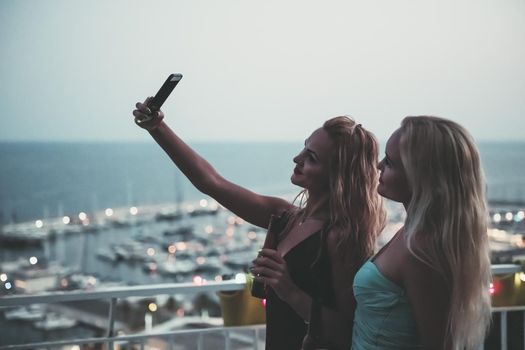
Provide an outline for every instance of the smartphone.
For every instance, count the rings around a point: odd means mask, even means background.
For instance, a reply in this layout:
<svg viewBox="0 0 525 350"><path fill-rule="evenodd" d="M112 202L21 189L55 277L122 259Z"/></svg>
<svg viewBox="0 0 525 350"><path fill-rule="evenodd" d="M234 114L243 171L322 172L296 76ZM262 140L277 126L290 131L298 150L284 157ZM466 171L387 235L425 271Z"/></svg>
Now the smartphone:
<svg viewBox="0 0 525 350"><path fill-rule="evenodd" d="M178 73L170 74L155 96L149 101L148 106L152 112L158 111L166 100L175 87L182 78L182 74Z"/></svg>

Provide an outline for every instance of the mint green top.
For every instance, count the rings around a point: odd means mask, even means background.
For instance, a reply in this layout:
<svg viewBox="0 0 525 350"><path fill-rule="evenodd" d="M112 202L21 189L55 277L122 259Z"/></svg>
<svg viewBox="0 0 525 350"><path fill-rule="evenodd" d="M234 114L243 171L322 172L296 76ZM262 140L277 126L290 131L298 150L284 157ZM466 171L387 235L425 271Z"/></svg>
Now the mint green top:
<svg viewBox="0 0 525 350"><path fill-rule="evenodd" d="M382 275L375 264L369 259L356 274L353 285L353 289L357 304L354 321L352 345L352 350L393 349L401 349L405 350L421 348L414 316L405 292L402 288Z"/></svg>

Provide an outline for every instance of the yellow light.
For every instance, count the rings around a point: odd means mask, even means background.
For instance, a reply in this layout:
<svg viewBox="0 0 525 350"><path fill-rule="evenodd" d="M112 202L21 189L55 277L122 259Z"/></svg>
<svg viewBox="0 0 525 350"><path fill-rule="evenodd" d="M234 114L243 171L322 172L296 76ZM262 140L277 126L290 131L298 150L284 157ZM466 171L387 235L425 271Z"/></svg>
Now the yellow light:
<svg viewBox="0 0 525 350"><path fill-rule="evenodd" d="M149 311L152 312L156 312L157 310L157 305L154 303L150 303L148 306Z"/></svg>
<svg viewBox="0 0 525 350"><path fill-rule="evenodd" d="M521 272L520 271L519 276L520 280L524 282L525 282L525 273Z"/></svg>
<svg viewBox="0 0 525 350"><path fill-rule="evenodd" d="M62 222L67 225L68 224L69 224L71 220L69 216L65 216L62 218Z"/></svg>
<svg viewBox="0 0 525 350"><path fill-rule="evenodd" d="M515 288L519 288L520 287L522 282L518 273L515 273L514 276L514 286Z"/></svg>

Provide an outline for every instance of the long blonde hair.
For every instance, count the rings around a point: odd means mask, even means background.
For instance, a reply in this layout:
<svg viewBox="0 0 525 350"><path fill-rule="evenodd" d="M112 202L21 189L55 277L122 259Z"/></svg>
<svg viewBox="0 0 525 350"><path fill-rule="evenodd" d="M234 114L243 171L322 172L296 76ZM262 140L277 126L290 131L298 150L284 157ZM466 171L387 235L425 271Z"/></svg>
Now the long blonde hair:
<svg viewBox="0 0 525 350"><path fill-rule="evenodd" d="M491 279L490 261L487 230L488 215L485 192L485 182L479 154L472 137L463 127L452 121L436 117L420 116L404 118L401 125L400 153L411 191L411 199L407 209L405 229L409 249L414 256L435 269L443 275L451 291L450 308L447 327L447 336L453 349L475 349L481 344L489 326L491 317L489 287ZM423 242L423 248L419 243L417 249L411 245L414 241Z"/></svg>
<svg viewBox="0 0 525 350"><path fill-rule="evenodd" d="M323 129L327 132L334 144L335 150L330 160L329 181L329 217L328 228L337 228L341 235L338 245L338 254L341 259L351 260L357 267L373 254L377 236L383 228L386 216L382 200L377 191L379 172L377 168L379 149L378 143L374 135L346 115L328 119L323 125ZM307 192L305 189L300 195L302 199L307 198Z"/></svg>

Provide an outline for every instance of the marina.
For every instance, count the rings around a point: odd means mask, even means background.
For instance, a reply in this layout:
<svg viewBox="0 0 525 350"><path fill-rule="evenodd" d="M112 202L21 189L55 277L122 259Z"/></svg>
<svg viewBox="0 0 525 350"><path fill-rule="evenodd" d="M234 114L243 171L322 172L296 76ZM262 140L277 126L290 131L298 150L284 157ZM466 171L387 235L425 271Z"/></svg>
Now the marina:
<svg viewBox="0 0 525 350"><path fill-rule="evenodd" d="M85 171L75 184L80 190L63 183L49 184L50 188L62 190L45 195L44 211L37 193L18 186L17 192L31 199L31 206L20 200L5 202L4 198L0 229L0 296L27 296L51 293L88 293L123 288L133 294L133 288L187 283L204 290L210 283L224 283L243 275L261 247L266 231L244 221L223 208L210 198L203 197L169 168L163 158L151 166L159 172L158 186L140 188L136 184L148 181L149 174L141 167L118 163L99 167L99 158L86 161L93 170ZM82 301L25 305L0 309L0 345L107 336L109 300L86 300ZM115 335L148 334L155 331L172 332L210 329L222 323L222 312L218 293L195 290L187 294L121 297L113 305ZM490 226L489 234L493 263L519 266L525 255L523 241L525 204L520 200L522 183L507 177L509 172L501 172L501 181L515 187L515 191L503 190L489 176L493 195L504 194L500 200L491 198L489 218ZM241 166L248 160L212 159L229 178L251 180L243 184L257 191L280 196L292 202L297 191L288 184L290 160L296 149L295 145L280 145L270 151L272 163L283 164L269 173L267 164L262 161L249 170ZM520 296L510 295L508 291L520 281L521 275L517 273L516 281L507 273L494 285L495 299L501 305L510 299L514 305L525 305ZM387 201L388 219L387 226L378 241L378 247L383 244L401 227L405 212L399 205ZM159 154L156 149L132 147L128 159L138 159L139 163ZM10 178L3 181L7 198L18 198L11 191L19 185ZM229 154L230 145L221 149L201 148L212 158L214 154ZM133 181L122 181L123 188L114 185L127 176L120 171L126 167L134 173ZM90 187L97 171L104 171L108 176ZM49 165L58 169L63 165L80 166L63 154L67 162ZM251 157L260 146L246 148L246 157ZM32 150L36 152L47 147L58 153L62 148L51 145ZM159 202L152 201L149 188L159 189L154 195ZM187 344L193 344L195 338L181 335L179 339L187 339ZM166 339L150 346L168 347ZM240 336L239 344L246 347L248 337ZM37 185L41 179L36 177L30 180ZM220 343L225 339L209 336ZM55 179L50 167L49 180ZM111 203L119 205L104 206L100 203ZM65 168L68 173L76 170ZM511 192L517 196L507 196Z"/></svg>

